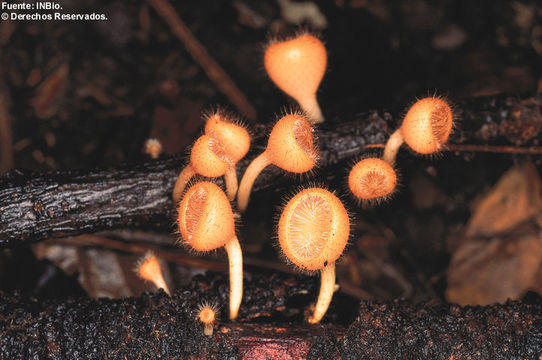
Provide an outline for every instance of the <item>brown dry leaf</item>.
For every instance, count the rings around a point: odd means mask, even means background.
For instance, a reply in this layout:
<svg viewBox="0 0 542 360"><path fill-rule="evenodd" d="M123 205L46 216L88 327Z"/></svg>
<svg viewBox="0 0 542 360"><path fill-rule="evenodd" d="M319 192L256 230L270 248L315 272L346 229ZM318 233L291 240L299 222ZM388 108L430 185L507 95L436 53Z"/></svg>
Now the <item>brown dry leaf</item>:
<svg viewBox="0 0 542 360"><path fill-rule="evenodd" d="M446 298L461 305L485 305L510 299L519 299L530 289L535 287L538 271L542 262L542 237L536 221L542 210L541 181L536 169L532 163L526 163L520 166L516 166L505 173L491 191L478 202L465 232L465 236L453 254L448 271L448 287L446 293Z"/></svg>
<svg viewBox="0 0 542 360"><path fill-rule="evenodd" d="M516 166L506 172L495 186L479 201L474 210L466 229L466 237L473 237L483 236L488 237L511 230L517 225L527 220L537 213L542 211L542 183L534 165L531 163L526 163L520 166Z"/></svg>
<svg viewBox="0 0 542 360"><path fill-rule="evenodd" d="M542 258L542 240L539 229L533 226L526 226L521 232L505 238L495 238L489 241L482 239L469 239L464 242L453 255L448 272L448 287L446 293L447 300L462 305L487 305L497 302L501 303L509 299L520 299L537 282L536 277Z"/></svg>
<svg viewBox="0 0 542 360"><path fill-rule="evenodd" d="M65 63L61 65L50 75L44 81L37 89L32 102L36 115L41 118L49 118L56 114L67 87L68 81L69 68L68 64Z"/></svg>

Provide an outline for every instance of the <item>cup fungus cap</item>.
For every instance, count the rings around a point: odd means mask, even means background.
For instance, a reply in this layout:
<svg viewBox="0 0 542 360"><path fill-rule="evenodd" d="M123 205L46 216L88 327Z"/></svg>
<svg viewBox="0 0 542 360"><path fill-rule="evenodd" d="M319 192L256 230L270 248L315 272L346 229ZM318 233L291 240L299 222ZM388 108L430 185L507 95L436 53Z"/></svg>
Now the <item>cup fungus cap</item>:
<svg viewBox="0 0 542 360"><path fill-rule="evenodd" d="M382 159L376 158L366 158L355 164L350 172L348 179L349 188L356 197L363 200L372 200L381 199L392 193L396 186L397 182L397 176L395 171L392 166Z"/></svg>
<svg viewBox="0 0 542 360"><path fill-rule="evenodd" d="M327 55L326 50L322 42L315 36L308 34L304 34L290 40L271 43L266 50L264 60L264 64L267 72L272 81L282 90L287 94L299 101L314 96L324 75L327 63Z"/></svg>
<svg viewBox="0 0 542 360"><path fill-rule="evenodd" d="M187 190L179 206L178 213L178 226L183 239L195 250L204 252L216 249L225 245L235 237L235 226L233 214L230 203L226 195L218 185L208 182L198 182Z"/></svg>
<svg viewBox="0 0 542 360"><path fill-rule="evenodd" d="M244 127L234 122L226 115L220 112L217 112L209 117L205 126L205 133L219 140L222 145L224 150L235 164L246 155L250 147L250 135Z"/></svg>
<svg viewBox="0 0 542 360"><path fill-rule="evenodd" d="M136 272L142 279L155 282L153 281L158 277L162 277L162 273L161 266L157 258L157 257L150 251L145 254L145 256L139 260L136 264L136 269L135 267Z"/></svg>
<svg viewBox="0 0 542 360"><path fill-rule="evenodd" d="M190 158L190 162L195 172L206 177L216 177L223 176L232 165L232 162L220 141L208 135L204 134L197 139L192 148Z"/></svg>
<svg viewBox="0 0 542 360"><path fill-rule="evenodd" d="M203 306L199 309L198 318L202 323L207 324L212 324L215 322L216 318L216 311L214 307L208 305L204 305L206 306Z"/></svg>
<svg viewBox="0 0 542 360"><path fill-rule="evenodd" d="M270 134L266 151L271 162L277 166L287 171L295 173L303 173L312 169L317 161L318 153L315 147L311 125L305 117L297 114L290 114L281 118L275 125Z"/></svg>
<svg viewBox="0 0 542 360"><path fill-rule="evenodd" d="M348 241L350 229L350 223L348 213L339 199L333 194L327 190L319 188L309 188L301 191L289 200L280 216L278 228L278 239L285 256L293 263L302 269L311 271L323 269L328 264L336 261L342 253Z"/></svg>
<svg viewBox="0 0 542 360"><path fill-rule="evenodd" d="M453 128L453 116L451 108L443 99L436 97L427 97L416 102L408 111L401 126L401 131L404 141L416 152L422 154L431 154L440 150L446 142Z"/></svg>

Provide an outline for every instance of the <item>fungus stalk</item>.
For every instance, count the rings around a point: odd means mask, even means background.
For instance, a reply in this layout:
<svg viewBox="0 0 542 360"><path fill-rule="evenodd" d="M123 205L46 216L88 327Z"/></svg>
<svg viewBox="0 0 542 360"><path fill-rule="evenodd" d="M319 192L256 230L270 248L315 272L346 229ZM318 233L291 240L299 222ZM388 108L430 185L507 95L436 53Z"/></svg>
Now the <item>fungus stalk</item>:
<svg viewBox="0 0 542 360"><path fill-rule="evenodd" d="M397 129L389 138L385 146L382 158L385 161L392 167L395 165L395 160L400 147L404 142L404 140L400 129Z"/></svg>
<svg viewBox="0 0 542 360"><path fill-rule="evenodd" d="M238 316L238 312L242 300L243 288L243 263L241 247L237 237L234 237L230 242L226 243L225 248L228 255L229 263L230 285L230 319L234 319Z"/></svg>
<svg viewBox="0 0 542 360"><path fill-rule="evenodd" d="M321 285L318 298L315 306L313 314L309 317L308 322L312 324L318 323L323 317L327 311L331 302L335 289L336 276L335 269L335 262L331 262L321 270Z"/></svg>
<svg viewBox="0 0 542 360"><path fill-rule="evenodd" d="M186 187L189 182L196 174L194 169L191 164L188 164L181 172L177 178L174 187L173 191L172 198L175 204L179 202Z"/></svg>

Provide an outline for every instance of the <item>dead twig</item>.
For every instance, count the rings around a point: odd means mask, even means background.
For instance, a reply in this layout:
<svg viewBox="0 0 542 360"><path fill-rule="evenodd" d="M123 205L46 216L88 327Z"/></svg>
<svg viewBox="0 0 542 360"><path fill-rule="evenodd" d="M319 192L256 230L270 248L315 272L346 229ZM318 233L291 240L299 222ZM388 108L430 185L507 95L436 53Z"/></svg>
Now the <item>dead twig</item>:
<svg viewBox="0 0 542 360"><path fill-rule="evenodd" d="M178 15L175 10L167 0L147 0L168 24L173 32L181 41L190 54L201 66L209 78L217 87L222 92L226 95L229 99L245 117L251 120L255 120L257 116L255 108L250 103L247 98L238 88L234 82L216 61L212 58L204 47L194 36Z"/></svg>
<svg viewBox="0 0 542 360"><path fill-rule="evenodd" d="M97 246L113 250L127 252L137 254L145 254L148 250L152 250L157 257L169 262L182 265L193 268L197 268L204 269L209 271L224 272L228 271L228 264L224 261L213 261L204 259L186 254L179 249L172 249L150 244L130 243L112 239L106 237L93 235L81 235L76 237L52 239L46 243L78 247ZM244 265L248 268L257 268L286 274L297 275L300 273L288 265L262 259L249 257L243 257ZM369 293L357 286L347 281L339 280L339 284L342 292L350 296L363 300L370 300L374 298Z"/></svg>

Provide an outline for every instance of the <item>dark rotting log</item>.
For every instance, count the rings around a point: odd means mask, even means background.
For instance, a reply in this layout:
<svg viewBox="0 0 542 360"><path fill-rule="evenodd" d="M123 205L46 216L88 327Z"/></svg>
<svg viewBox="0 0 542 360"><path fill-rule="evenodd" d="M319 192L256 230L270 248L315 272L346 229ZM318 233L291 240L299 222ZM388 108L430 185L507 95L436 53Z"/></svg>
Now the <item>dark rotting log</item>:
<svg viewBox="0 0 542 360"><path fill-rule="evenodd" d="M0 246L8 246L24 241L37 241L53 237L61 237L118 228L150 228L154 230L171 231L174 217L174 206L171 200L171 194L174 182L185 161L178 156L134 165L123 165L113 169L102 169L37 173L15 170L0 179ZM498 147L506 146L536 152L542 127L542 94L524 98L503 96L476 98L456 104L460 125L450 141L454 147L464 145L468 151L477 144ZM335 117L319 129L319 146L321 150L320 169L359 155L369 145L383 144L398 122L398 118L385 111L371 111L350 116L344 114ZM272 187L279 188L289 180L272 165L258 177L253 191L259 191ZM254 129L255 136L251 152L238 166L239 177L254 156L266 146L266 126L259 126Z"/></svg>
<svg viewBox="0 0 542 360"><path fill-rule="evenodd" d="M305 282L305 278L289 279L273 275L270 280L261 275L247 281L247 296L241 308L240 318L234 322L223 320L216 324L213 335L208 337L203 334L203 327L196 319L198 305L203 301L227 302L227 280L223 278L206 283L202 277L196 277L189 287L176 291L171 299L163 292L118 300L81 298L42 300L16 293L0 293L0 359L223 359L346 359L487 359L498 360L521 359L538 360L542 355L542 299L535 296L524 302L515 301L500 305L462 308L447 304L428 304L412 305L401 301L385 304L362 302L357 311L357 318L348 326L324 324L310 325L300 320L296 322L265 323L261 320L280 318L275 313L290 311L296 306L302 312L309 302L291 305L291 297L305 290L312 295L319 287L316 281ZM333 302L328 321L335 321ZM246 322L257 315L261 321ZM205 286L205 295L202 299L201 286ZM223 314L220 319L226 319L228 314ZM283 309L287 302L290 308Z"/></svg>

